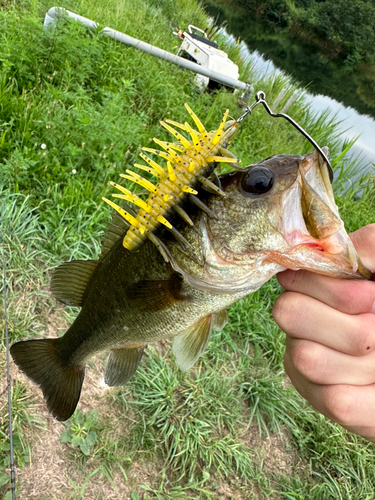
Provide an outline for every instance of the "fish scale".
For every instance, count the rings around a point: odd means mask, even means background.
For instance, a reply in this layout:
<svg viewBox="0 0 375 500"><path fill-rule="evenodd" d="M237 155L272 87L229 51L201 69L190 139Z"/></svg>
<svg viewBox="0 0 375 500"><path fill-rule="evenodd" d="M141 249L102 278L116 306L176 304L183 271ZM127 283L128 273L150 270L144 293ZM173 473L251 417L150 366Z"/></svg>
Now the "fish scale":
<svg viewBox="0 0 375 500"><path fill-rule="evenodd" d="M158 149L143 147L143 151L149 152L166 160L166 167L162 166L143 153L139 155L148 165L133 164L137 168L147 172L160 179L156 185L131 170L126 170L127 174L120 174L121 177L131 181L145 188L149 193L147 200L143 200L135 194L124 188L119 184L111 182L112 186L122 193L111 195L129 202L140 209L135 217L112 201L103 196L103 200L111 206L130 226L123 240L123 246L129 250L134 251L148 238L160 249L162 245L153 233L158 226L163 225L173 232L182 241L179 233L171 224L166 217L173 207L178 206L188 194L195 196L199 193L193 188L198 183L205 184L218 193L223 195L222 191L207 180L218 162L236 163L239 161L225 149L225 155L221 151L227 147L236 130L237 122L226 122L230 110L225 111L221 122L216 130L207 132L203 124L189 106L185 104L186 109L197 127L198 131L193 129L188 123L183 124L170 120L163 121L159 123L177 139L179 143L174 143L153 139L165 152ZM190 141L170 125L180 128L190 135ZM183 211L176 211L181 215Z"/></svg>

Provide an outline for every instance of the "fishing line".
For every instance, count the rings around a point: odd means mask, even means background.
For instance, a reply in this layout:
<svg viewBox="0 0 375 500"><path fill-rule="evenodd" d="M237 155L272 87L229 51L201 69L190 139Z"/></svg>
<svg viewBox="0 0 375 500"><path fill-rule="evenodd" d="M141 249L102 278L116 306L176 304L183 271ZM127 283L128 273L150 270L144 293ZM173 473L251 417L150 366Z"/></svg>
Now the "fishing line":
<svg viewBox="0 0 375 500"><path fill-rule="evenodd" d="M3 267L3 284L4 306L5 332L6 354L7 381L8 401L9 427L10 451L10 472L11 486L12 500L16 500L15 487L15 479L14 456L12 422L11 390L10 364L9 359L9 348L8 325L7 302L6 270L5 255L5 239L4 218L5 204L3 204L2 211L2 245Z"/></svg>
<svg viewBox="0 0 375 500"><path fill-rule="evenodd" d="M333 180L333 171L330 163L326 155L320 147L308 133L296 122L288 115L284 113L274 113L270 108L268 104L265 99L266 95L264 91L259 91L256 95L256 101L252 104L246 108L245 112L237 119L237 123L241 122L247 115L251 115L251 113L258 104L262 104L270 116L276 118L281 117L285 119L290 123L312 144L319 152L326 164L327 163L331 184Z"/></svg>

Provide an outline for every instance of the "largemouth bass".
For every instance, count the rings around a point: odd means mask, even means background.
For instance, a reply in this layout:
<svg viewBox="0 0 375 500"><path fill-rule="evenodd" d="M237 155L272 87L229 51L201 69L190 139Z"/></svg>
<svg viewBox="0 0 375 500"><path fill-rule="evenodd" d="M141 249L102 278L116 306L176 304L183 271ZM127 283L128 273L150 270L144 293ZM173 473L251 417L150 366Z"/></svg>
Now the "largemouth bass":
<svg viewBox="0 0 375 500"><path fill-rule="evenodd" d="M95 353L110 350L105 367L105 382L111 386L125 384L136 370L146 344L167 338L174 338L173 347L178 365L186 371L204 351L212 331L221 329L226 324L226 309L235 302L258 289L275 274L285 269L303 269L343 279L371 279L372 273L361 262L346 232L335 203L327 167L318 152L306 155L278 155L220 177L222 194L206 194L204 202L215 218L200 210L185 208L195 227L184 225L178 228L187 244L184 249L173 235L162 234L164 258L152 241L146 240L135 252L125 248L122 243L128 227L118 222L116 235L112 234L101 257L95 261L75 261L63 264L54 273L51 288L55 296L66 303L82 306L81 312L62 338L21 341L10 347L13 359L24 373L41 387L50 412L60 421L71 417L79 400L87 362Z"/></svg>

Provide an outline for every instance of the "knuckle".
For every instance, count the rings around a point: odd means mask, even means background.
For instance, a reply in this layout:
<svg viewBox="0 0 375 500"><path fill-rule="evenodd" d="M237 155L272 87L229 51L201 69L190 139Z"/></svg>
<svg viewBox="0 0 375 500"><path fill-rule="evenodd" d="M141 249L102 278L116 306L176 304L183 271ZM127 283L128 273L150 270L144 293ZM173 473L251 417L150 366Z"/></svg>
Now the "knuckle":
<svg viewBox="0 0 375 500"><path fill-rule="evenodd" d="M355 322L353 340L353 354L359 356L367 354L375 350L375 315L370 313L366 314L360 314L354 318Z"/></svg>
<svg viewBox="0 0 375 500"><path fill-rule="evenodd" d="M284 369L286 374L289 378L292 383L294 383L295 377L296 379L295 370L293 370L293 363L287 351L286 351L284 355Z"/></svg>
<svg viewBox="0 0 375 500"><path fill-rule="evenodd" d="M363 310L367 312L373 312L373 308L375 301L375 283L373 282L363 282L359 283L360 287L359 292L359 299L363 305Z"/></svg>
<svg viewBox="0 0 375 500"><path fill-rule="evenodd" d="M300 374L310 381L314 381L318 372L320 372L320 361L316 347L312 342L304 340L297 340L291 348L291 357L293 365Z"/></svg>
<svg viewBox="0 0 375 500"><path fill-rule="evenodd" d="M341 310L349 314L357 314L361 312L370 312L373 306L375 299L375 283L371 282L361 282L349 283L347 282L343 284L343 292L332 297L333 303L333 307L339 310Z"/></svg>
<svg viewBox="0 0 375 500"><path fill-rule="evenodd" d="M305 272L303 271L297 271L287 270L278 274L277 277L278 280L280 285L286 290L293 290L298 289L299 284L300 284L303 279Z"/></svg>
<svg viewBox="0 0 375 500"><path fill-rule="evenodd" d="M374 244L375 227L374 223L368 225L361 228L350 235L353 243L357 250L361 250L363 248L373 248Z"/></svg>
<svg viewBox="0 0 375 500"><path fill-rule="evenodd" d="M356 249L363 263L372 270L375 264L374 255L375 246L374 244L375 224L371 224L361 228L350 235Z"/></svg>
<svg viewBox="0 0 375 500"><path fill-rule="evenodd" d="M337 310L344 311L349 314L352 314L355 310L356 305L357 301L357 297L354 292L353 287L347 285L349 284L345 283L344 284L342 292L336 295L332 294L331 298L332 302L332 307Z"/></svg>
<svg viewBox="0 0 375 500"><path fill-rule="evenodd" d="M288 333L293 333L296 329L296 325L298 324L298 320L301 314L301 294L293 292L284 292L279 296L274 305L272 313L274 319L280 328L284 331Z"/></svg>
<svg viewBox="0 0 375 500"><path fill-rule="evenodd" d="M324 403L331 419L342 426L349 426L353 425L358 409L356 403L356 399L353 392L349 386L333 385L335 386L329 386L325 394Z"/></svg>
<svg viewBox="0 0 375 500"><path fill-rule="evenodd" d="M281 327L281 323L284 323L284 316L286 316L287 312L287 305L289 301L288 294L289 296L288 292L283 292L276 300L273 307L272 312L273 317L277 324Z"/></svg>

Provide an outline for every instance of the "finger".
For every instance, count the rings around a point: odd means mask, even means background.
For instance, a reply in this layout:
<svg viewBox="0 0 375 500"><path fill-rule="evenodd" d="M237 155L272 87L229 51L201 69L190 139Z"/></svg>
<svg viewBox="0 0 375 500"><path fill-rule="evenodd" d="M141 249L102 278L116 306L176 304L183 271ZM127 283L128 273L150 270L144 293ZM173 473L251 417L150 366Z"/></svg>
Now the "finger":
<svg viewBox="0 0 375 500"><path fill-rule="evenodd" d="M375 224L370 224L360 229L349 235L364 265L373 271L375 271Z"/></svg>
<svg viewBox="0 0 375 500"><path fill-rule="evenodd" d="M287 336L286 345L290 361L295 369L307 380L316 384L336 384L367 385L375 383L375 351L365 356L351 356L309 340L302 340Z"/></svg>
<svg viewBox="0 0 375 500"><path fill-rule="evenodd" d="M368 440L368 441L375 442L375 427L373 426L344 426L345 430L346 429L350 432L358 435Z"/></svg>
<svg viewBox="0 0 375 500"><path fill-rule="evenodd" d="M280 283L286 290L295 291L307 294L339 310L348 314L358 314L366 312L375 312L375 282L337 280L306 271L286 271L278 274L278 279ZM362 228L350 235L357 250L364 263L371 269L375 269L375 223Z"/></svg>
<svg viewBox="0 0 375 500"><path fill-rule="evenodd" d="M371 353L375 347L375 315L370 313L351 315L338 311L315 299L303 294L292 292L284 292L279 296L274 305L272 313L276 322L283 331L294 337L314 341L344 353L356 356L360 356Z"/></svg>
<svg viewBox="0 0 375 500"><path fill-rule="evenodd" d="M375 313L375 281L345 280L338 280L334 278L320 275L307 271L295 271L287 270L277 275L277 279L282 287L289 291L299 292L310 296L338 310L348 314L359 314L368 312Z"/></svg>
<svg viewBox="0 0 375 500"><path fill-rule="evenodd" d="M357 433L362 429L362 435L369 439L375 439L375 426L373 426L375 410L375 384L364 386L354 386L346 384L332 385L321 385L310 382L303 378L297 371L290 362L287 354L285 360L285 369L293 384L301 395L318 411L333 421L350 430Z"/></svg>

